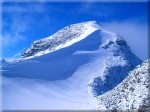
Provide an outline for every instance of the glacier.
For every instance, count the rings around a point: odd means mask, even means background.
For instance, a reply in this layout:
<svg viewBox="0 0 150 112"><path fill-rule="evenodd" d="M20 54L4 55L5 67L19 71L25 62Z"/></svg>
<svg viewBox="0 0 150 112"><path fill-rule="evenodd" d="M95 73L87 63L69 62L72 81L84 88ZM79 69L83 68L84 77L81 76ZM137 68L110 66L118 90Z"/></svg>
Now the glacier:
<svg viewBox="0 0 150 112"><path fill-rule="evenodd" d="M128 73L136 67L137 65L143 62L135 55L134 55L125 41L122 37L116 34L102 29L102 27L95 21L87 21L89 22L84 22L70 25L60 30L51 36L40 40L34 41L30 47L22 53L21 57L16 61L10 62L2 65L1 69L3 77L2 90L2 109L22 109L29 110L33 109L44 110L85 110L96 110L98 107L98 103L95 97L99 96L112 89L120 83L123 79L127 77Z"/></svg>

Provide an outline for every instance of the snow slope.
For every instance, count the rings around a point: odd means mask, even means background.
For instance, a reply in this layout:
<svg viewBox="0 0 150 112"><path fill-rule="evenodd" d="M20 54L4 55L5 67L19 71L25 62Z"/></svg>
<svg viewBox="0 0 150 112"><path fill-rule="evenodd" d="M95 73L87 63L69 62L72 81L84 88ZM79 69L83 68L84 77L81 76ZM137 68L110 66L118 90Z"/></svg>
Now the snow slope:
<svg viewBox="0 0 150 112"><path fill-rule="evenodd" d="M25 51L17 62L12 62L2 66L3 80L3 109L43 109L70 110L75 109L90 110L97 109L97 103L93 96L96 96L103 93L108 91L113 88L123 80L126 76L128 72L134 68L137 64L141 63L141 60L133 54L128 46L124 40L124 39L114 33L102 30L98 23L94 21L88 21L90 22L85 22L71 25L64 28L57 32L53 35L47 38L36 41L32 44L30 48Z"/></svg>
<svg viewBox="0 0 150 112"><path fill-rule="evenodd" d="M89 62L90 58L92 57L91 54L84 54L78 55L80 54L73 54L79 50L86 51L91 51L96 50L98 49L101 42L99 35L100 31L97 31L93 33L86 38L79 42L72 45L72 46L61 49L41 56L26 60L17 62L18 63L11 63L8 65L3 67L3 68L5 71L3 74L8 77L16 77L29 78L36 79L49 80L53 81L56 80L60 80L65 79L69 77L76 71L78 67L84 64ZM40 73L39 71L40 69Z"/></svg>
<svg viewBox="0 0 150 112"><path fill-rule="evenodd" d="M138 111L149 112L150 110L150 96L149 92L150 88L149 83L150 85L150 69L149 67L150 61L146 61L139 65L132 71L129 74L119 85L112 90L104 94L97 97L99 104L99 110L105 110L109 111L111 110L126 111L128 110L129 112Z"/></svg>
<svg viewBox="0 0 150 112"><path fill-rule="evenodd" d="M88 21L90 22L86 22L75 24L73 24L62 29L57 32L53 35L51 36L40 40L34 41L30 48L25 51L22 55L21 59L28 59L46 54L60 49L63 48L67 47L85 38L90 34L97 30L99 30L101 28L97 23L96 21Z"/></svg>

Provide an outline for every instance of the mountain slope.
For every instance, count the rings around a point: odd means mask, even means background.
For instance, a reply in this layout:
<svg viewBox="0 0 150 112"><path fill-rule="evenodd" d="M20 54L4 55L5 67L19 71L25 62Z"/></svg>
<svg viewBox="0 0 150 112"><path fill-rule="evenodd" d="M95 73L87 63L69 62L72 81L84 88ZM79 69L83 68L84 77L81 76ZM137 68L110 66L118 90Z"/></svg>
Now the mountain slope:
<svg viewBox="0 0 150 112"><path fill-rule="evenodd" d="M96 31L81 41L72 45L72 46L61 49L58 50L51 53L46 54L41 56L26 60L17 62L18 63L12 63L8 65L3 67L4 71L5 70L3 74L8 77L15 77L30 78L34 79L53 80L60 80L65 79L71 76L75 71L80 66L84 64L89 62L92 55L88 54L80 54L82 55L75 54L78 50L85 51L91 51L96 50L98 49L101 42L100 38L98 37L99 35L99 31ZM40 69L40 73L39 71ZM95 41L92 41L93 40Z"/></svg>
<svg viewBox="0 0 150 112"><path fill-rule="evenodd" d="M34 41L30 48L25 51L22 55L21 59L27 58L26 59L32 58L37 56L41 56L42 54L46 54L57 50L63 48L67 47L87 37L87 36L95 31L100 29L100 27L97 23L96 21L90 21L88 22L84 22L76 24L73 24L62 29L57 32L51 36L40 40Z"/></svg>
<svg viewBox="0 0 150 112"><path fill-rule="evenodd" d="M101 95L97 97L99 104L99 110L103 110L103 109L108 111L109 110L120 110L124 111L128 110L132 112L133 111L145 111L149 112L150 108L150 96L149 92L150 86L149 87L150 81L150 69L149 67L150 61L146 61L141 64L143 65L138 65L134 70L130 72L128 76L116 87L112 90L108 92L103 95Z"/></svg>
<svg viewBox="0 0 150 112"><path fill-rule="evenodd" d="M32 44L30 48L25 51L20 58L20 61L16 62L12 62L2 66L3 80L4 78L3 88L4 86L3 95L3 108L8 109L65 109L63 110L72 109L78 109L78 108L86 110L87 109L97 109L97 105L93 97L108 91L113 88L118 84L126 77L128 72L134 68L137 64L141 63L141 60L133 54L128 46L124 40L119 36L113 33L103 30L97 22L93 21L89 21L68 26L55 33L55 34L47 38L36 41ZM14 101L16 104L12 105ZM23 104L19 102L24 102Z"/></svg>
<svg viewBox="0 0 150 112"><path fill-rule="evenodd" d="M127 76L128 72L135 68L135 66L141 63L142 61L132 53L130 49L125 41L122 37L118 36L116 36L116 38L112 40L108 39L107 42L101 45L101 48L105 49L111 53L112 54L111 58L110 56L106 58L105 63L105 68L102 74L99 75L99 77L95 77L94 80L93 78L89 84L90 91L96 96L100 95L112 89L117 85Z"/></svg>

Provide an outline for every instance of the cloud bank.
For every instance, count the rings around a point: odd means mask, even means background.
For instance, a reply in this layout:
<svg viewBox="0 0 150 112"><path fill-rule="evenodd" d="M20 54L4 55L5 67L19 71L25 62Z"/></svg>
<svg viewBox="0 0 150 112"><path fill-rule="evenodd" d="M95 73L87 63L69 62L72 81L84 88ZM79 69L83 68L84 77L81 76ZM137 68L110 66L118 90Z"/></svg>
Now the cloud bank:
<svg viewBox="0 0 150 112"><path fill-rule="evenodd" d="M128 20L126 21L115 21L104 23L102 23L102 27L107 30L114 32L122 36L127 42L131 49L140 59L144 60L148 59L148 24L145 23L141 21L133 20Z"/></svg>

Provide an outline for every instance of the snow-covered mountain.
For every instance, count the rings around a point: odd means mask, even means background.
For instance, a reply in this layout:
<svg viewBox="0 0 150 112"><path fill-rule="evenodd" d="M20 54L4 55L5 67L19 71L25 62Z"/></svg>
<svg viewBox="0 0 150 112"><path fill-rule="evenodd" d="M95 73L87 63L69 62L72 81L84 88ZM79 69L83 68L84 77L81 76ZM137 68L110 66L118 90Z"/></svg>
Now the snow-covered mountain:
<svg viewBox="0 0 150 112"><path fill-rule="evenodd" d="M6 60L4 58L0 60L1 65L2 64L6 63Z"/></svg>
<svg viewBox="0 0 150 112"><path fill-rule="evenodd" d="M96 96L100 95L110 90L116 86L118 84L127 76L128 72L135 68L135 66L141 63L141 60L134 55L131 51L127 44L123 38L119 36L116 36L116 38L112 40L113 39L108 39L107 42L102 44L101 47L101 48L105 49L110 52L112 56L108 56L105 61L105 68L102 74L99 75L99 77L95 77L94 80L93 78L89 84L90 89L92 93Z"/></svg>
<svg viewBox="0 0 150 112"><path fill-rule="evenodd" d="M150 61L146 61L139 65L132 71L129 74L119 85L112 90L104 94L97 97L99 104L99 110L105 110L110 111L114 110L123 111L136 112L134 111L149 112L150 110L150 96L149 92L150 88L150 69L149 64L150 66Z"/></svg>
<svg viewBox="0 0 150 112"><path fill-rule="evenodd" d="M65 109L85 109L83 110L92 109L97 109L97 103L92 96L97 96L106 92L112 89L117 85L127 76L128 72L135 68L135 66L142 62L138 57L133 54L124 39L114 33L103 30L97 22L93 21L88 22L78 23L66 27L60 30L53 35L49 37L40 40L34 41L30 48L25 51L17 62L12 62L2 67L3 77L4 81L3 86L4 86L3 95L4 100L3 105L4 109ZM14 101L16 105L11 105ZM24 104L19 103L24 101ZM39 100L38 102L37 97Z"/></svg>
<svg viewBox="0 0 150 112"><path fill-rule="evenodd" d="M52 52L69 46L87 37L87 36L95 31L100 29L100 27L97 23L96 21L89 21L91 22L86 22L75 24L73 24L62 29L57 32L53 35L51 36L40 40L34 41L30 48L25 51L22 55L21 59L24 58L28 59L31 58Z"/></svg>

